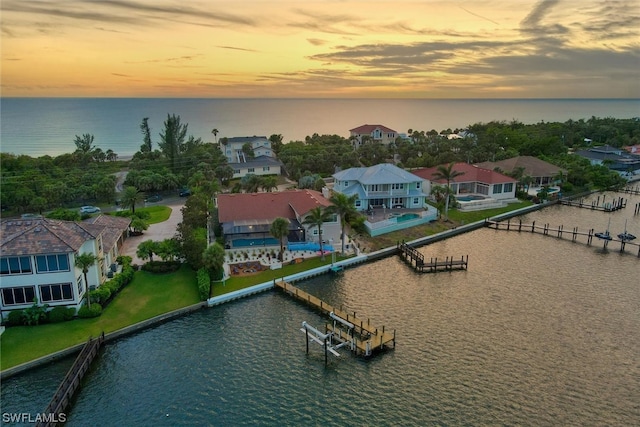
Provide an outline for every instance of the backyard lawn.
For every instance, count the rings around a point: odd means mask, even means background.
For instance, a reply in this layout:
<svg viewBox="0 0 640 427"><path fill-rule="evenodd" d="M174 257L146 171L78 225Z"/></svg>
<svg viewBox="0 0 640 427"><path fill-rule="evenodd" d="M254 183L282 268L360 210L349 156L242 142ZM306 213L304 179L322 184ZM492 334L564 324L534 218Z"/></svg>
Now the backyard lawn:
<svg viewBox="0 0 640 427"><path fill-rule="evenodd" d="M178 272L162 275L162 280L158 280L158 275L141 271L137 272L131 283L123 289L99 317L91 319L78 319L66 322L33 326L8 327L0 338L2 358L0 364L1 370L24 363L86 341L91 336L95 337L104 332L109 333L164 313L198 303L199 299L194 272L184 265Z"/></svg>

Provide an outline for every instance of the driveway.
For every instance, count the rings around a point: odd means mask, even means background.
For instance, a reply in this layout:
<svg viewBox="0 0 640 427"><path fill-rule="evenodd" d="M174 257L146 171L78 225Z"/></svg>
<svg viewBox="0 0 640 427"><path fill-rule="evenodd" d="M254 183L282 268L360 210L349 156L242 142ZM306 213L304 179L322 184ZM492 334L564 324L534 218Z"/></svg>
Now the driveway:
<svg viewBox="0 0 640 427"><path fill-rule="evenodd" d="M142 265L145 261L140 260L136 255L138 245L142 242L147 240L160 241L172 238L176 235L177 226L182 220L182 214L181 210L184 205L184 200L169 200L163 203L172 209L170 216L166 221L159 223L150 225L148 229L140 236L131 236L126 239L121 250L121 254L131 256L133 264Z"/></svg>

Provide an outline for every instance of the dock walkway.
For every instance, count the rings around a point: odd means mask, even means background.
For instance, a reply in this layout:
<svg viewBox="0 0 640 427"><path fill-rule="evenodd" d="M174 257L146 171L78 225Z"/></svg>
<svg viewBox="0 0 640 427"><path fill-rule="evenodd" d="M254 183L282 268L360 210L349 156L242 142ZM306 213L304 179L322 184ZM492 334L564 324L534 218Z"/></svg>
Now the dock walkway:
<svg viewBox="0 0 640 427"><path fill-rule="evenodd" d="M398 252L400 256L405 262L413 267L416 272L425 273L431 273L441 271L464 270L468 269L468 256L463 256L459 259L454 259L453 256L438 260L438 258L430 258L430 262L426 262L423 254L416 249L403 242L397 245Z"/></svg>
<svg viewBox="0 0 640 427"><path fill-rule="evenodd" d="M331 313L349 323L354 324L354 335L348 337L353 343L352 350L357 354L368 356L391 345L395 348L395 329L392 333L385 331L385 327L378 327L371 324L370 319L364 320L357 317L356 313L350 314L340 308L335 307L304 291L284 281L275 281L274 286L279 289L298 300L306 303L328 315ZM347 334L341 330L334 324L327 324L325 329L342 339L347 339Z"/></svg>

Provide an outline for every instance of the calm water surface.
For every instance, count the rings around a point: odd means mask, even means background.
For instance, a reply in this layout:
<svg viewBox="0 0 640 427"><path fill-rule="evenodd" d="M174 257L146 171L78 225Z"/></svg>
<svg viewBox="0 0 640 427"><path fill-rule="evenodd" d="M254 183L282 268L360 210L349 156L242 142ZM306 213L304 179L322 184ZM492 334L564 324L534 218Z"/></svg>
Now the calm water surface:
<svg viewBox="0 0 640 427"><path fill-rule="evenodd" d="M420 248L427 257L469 255L469 270L418 275L395 257L349 269L342 276L320 276L299 285L333 305L341 305L378 325L397 330L397 348L366 360L344 351L341 358L331 358L326 368L321 348L315 345L306 356L304 337L299 330L302 320L319 327L327 320L276 290L187 316L106 345L69 413L69 426L100 425L355 425L529 425L533 426L640 425L640 262L635 253L620 254L612 245L606 252L599 243L592 246L540 235L482 229ZM5 381L2 386L3 411L42 411L70 363L65 361ZM627 218L629 232L640 236L640 216L633 217L631 208L611 214L565 207L553 207L525 216L522 221L600 229L611 219L611 233L620 233ZM640 203L638 196L630 204Z"/></svg>
<svg viewBox="0 0 640 427"><path fill-rule="evenodd" d="M216 128L219 132L216 138L241 136L282 134L284 142L303 140L314 133L349 136L349 130L364 124L382 124L404 134L409 128L423 131L462 128L480 122L517 120L529 124L545 121L560 122L598 117L632 118L640 116L640 99L618 100L594 99L565 100L557 99L502 100L498 99L476 100L366 99L210 99L112 98L104 99L82 98L2 98L0 112L1 139L0 151L37 157L46 154L54 156L75 151L74 139L76 135L91 134L95 137L94 143L104 151L110 149L121 156L133 155L143 142L139 126L144 118L148 117L153 143L157 144L167 116L172 113L180 116L182 123L188 124L188 134L207 142L216 141L210 130Z"/></svg>

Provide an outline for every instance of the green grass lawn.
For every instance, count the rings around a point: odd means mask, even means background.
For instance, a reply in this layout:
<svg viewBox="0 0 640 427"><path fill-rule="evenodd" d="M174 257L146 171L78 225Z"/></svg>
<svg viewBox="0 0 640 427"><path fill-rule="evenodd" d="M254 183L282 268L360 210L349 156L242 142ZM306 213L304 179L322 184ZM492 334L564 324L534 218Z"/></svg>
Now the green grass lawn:
<svg viewBox="0 0 640 427"><path fill-rule="evenodd" d="M77 319L73 321L35 326L8 327L0 339L1 353L0 369L2 370L64 349L84 342L91 336L97 336L103 332L109 333L164 313L198 303L199 299L194 271L184 265L179 271L171 274L157 275L141 271L136 273L132 282L124 288L99 317L91 319Z"/></svg>
<svg viewBox="0 0 640 427"><path fill-rule="evenodd" d="M169 206L157 205L159 206L154 206L139 208L136 209L137 212L147 212L152 216L147 220L145 220L149 225L159 223L165 221L170 217L172 210Z"/></svg>

